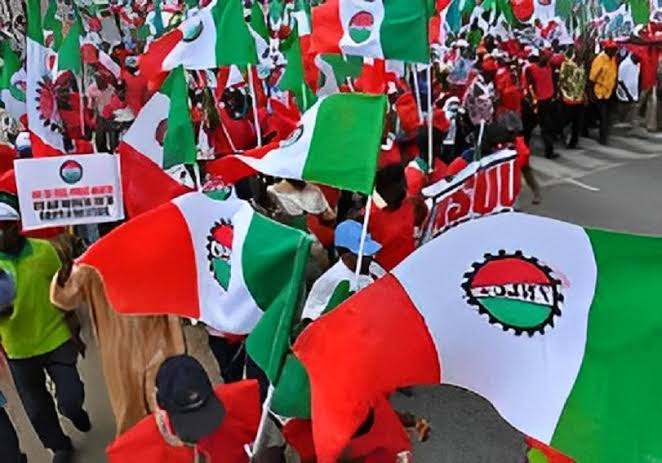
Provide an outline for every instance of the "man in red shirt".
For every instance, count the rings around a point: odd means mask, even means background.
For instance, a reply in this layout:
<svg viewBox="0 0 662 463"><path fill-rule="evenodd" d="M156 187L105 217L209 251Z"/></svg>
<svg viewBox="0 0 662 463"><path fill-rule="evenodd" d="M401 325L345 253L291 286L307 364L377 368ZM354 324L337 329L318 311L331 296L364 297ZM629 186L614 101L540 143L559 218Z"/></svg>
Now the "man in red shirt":
<svg viewBox="0 0 662 463"><path fill-rule="evenodd" d="M534 110L537 114L545 149L545 157L549 159L555 159L559 157L554 151L554 130L555 122L554 117L555 113L554 108L555 92L552 69L549 63L549 53L544 53L540 56L535 48L529 57L530 65L525 68L525 77L527 86ZM530 136L530 132L527 136L527 143Z"/></svg>
<svg viewBox="0 0 662 463"><path fill-rule="evenodd" d="M107 449L109 463L155 462L164 463L248 463L248 457L243 447L254 440L260 420L260 404L258 383L254 381L244 381L227 385L221 385L213 389L206 373L198 361L186 354L168 358L159 369L156 380L158 411L144 419L113 442Z"/></svg>

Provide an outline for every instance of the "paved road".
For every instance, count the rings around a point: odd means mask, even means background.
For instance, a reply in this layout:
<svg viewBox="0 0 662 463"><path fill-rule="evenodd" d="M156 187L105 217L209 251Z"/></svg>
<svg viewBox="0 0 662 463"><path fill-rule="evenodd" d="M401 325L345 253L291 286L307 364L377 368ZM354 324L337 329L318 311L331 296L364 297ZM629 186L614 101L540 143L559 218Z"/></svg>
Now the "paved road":
<svg viewBox="0 0 662 463"><path fill-rule="evenodd" d="M583 149L573 151L559 150L562 157L552 162L536 155L531 161L543 187L543 203L538 206L530 205L531 193L525 187L521 202L522 208L527 212L549 216L584 225L649 234L662 234L662 212L659 207L662 196L662 138L629 133L621 131L612 138L608 147L601 146L591 139L582 139L580 144ZM105 461L103 449L113 436L114 426L96 353L90 348L88 358L80 363L86 385L87 396L86 405L91 414L94 428L88 435L81 435L65 422L65 428L72 436L78 451L77 461L83 463L99 463ZM37 440L18 403L15 393L1 380L0 387L8 393L11 405L10 412L17 423L23 448L28 452L30 463L49 463L50 459ZM443 443L446 454L453 455L453 442L457 443L457 455L463 455L466 450L462 430L455 427L456 437L450 428ZM454 406L459 409L470 405L471 399L466 399L470 402L456 401ZM534 153L540 151L534 143ZM463 463L470 463L463 457Z"/></svg>

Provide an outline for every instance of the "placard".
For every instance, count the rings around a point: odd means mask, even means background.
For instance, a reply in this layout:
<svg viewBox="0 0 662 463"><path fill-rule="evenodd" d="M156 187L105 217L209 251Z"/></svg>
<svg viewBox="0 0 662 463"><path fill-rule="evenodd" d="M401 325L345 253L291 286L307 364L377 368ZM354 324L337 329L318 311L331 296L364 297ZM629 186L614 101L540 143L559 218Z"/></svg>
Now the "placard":
<svg viewBox="0 0 662 463"><path fill-rule="evenodd" d="M100 223L118 221L124 218L120 171L119 157L108 154L87 154L15 160L14 164L23 229L30 230L59 226Z"/></svg>

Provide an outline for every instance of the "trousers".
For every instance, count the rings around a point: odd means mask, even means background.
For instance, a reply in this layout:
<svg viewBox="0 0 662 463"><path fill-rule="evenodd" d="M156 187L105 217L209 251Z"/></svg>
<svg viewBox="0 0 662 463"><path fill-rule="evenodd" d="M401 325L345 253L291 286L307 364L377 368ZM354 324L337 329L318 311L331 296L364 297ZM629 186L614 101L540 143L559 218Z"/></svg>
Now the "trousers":
<svg viewBox="0 0 662 463"><path fill-rule="evenodd" d="M74 422L79 422L87 419L87 413L83 410L84 396L84 387L79 375L76 364L78 355L78 349L72 341L68 341L63 345L51 352L30 358L8 361L16 387L28 417L41 441L45 447L54 451L72 449L71 439L63 433L53 399L46 386L46 372L55 384L55 395L60 413Z"/></svg>
<svg viewBox="0 0 662 463"><path fill-rule="evenodd" d="M6 411L3 407L0 407L0 461L8 463L20 463L25 461L23 455L20 450L19 441L14 427Z"/></svg>

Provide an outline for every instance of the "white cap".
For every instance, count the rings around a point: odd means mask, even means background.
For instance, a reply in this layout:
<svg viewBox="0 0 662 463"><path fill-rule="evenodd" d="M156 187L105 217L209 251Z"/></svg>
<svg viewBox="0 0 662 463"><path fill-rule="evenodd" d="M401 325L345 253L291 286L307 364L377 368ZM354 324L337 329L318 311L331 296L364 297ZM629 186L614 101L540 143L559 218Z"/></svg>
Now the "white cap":
<svg viewBox="0 0 662 463"><path fill-rule="evenodd" d="M30 136L29 132L20 132L17 136L15 142L15 146L17 150L18 150L31 147L31 143Z"/></svg>

